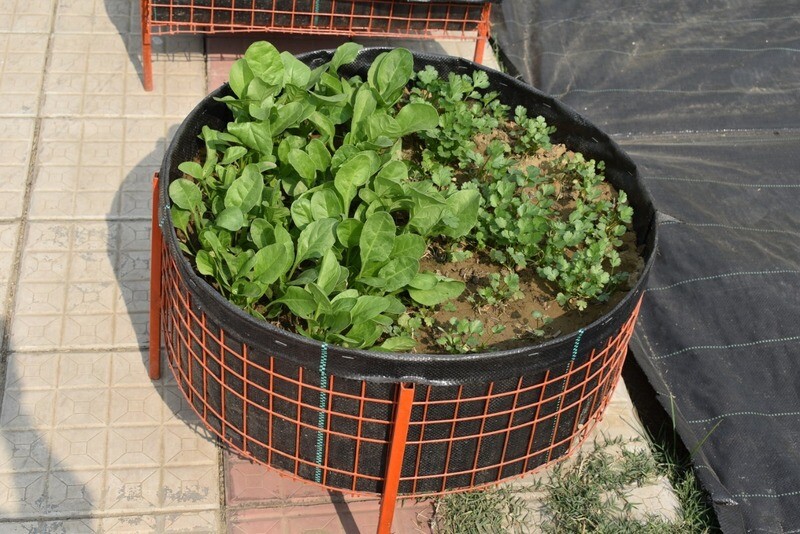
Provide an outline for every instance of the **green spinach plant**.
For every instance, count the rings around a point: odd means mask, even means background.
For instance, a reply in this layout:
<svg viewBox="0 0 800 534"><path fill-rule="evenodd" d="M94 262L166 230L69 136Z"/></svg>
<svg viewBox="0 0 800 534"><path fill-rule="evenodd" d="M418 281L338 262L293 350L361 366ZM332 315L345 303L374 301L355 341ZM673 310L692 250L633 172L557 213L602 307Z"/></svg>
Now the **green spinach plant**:
<svg viewBox="0 0 800 534"><path fill-rule="evenodd" d="M585 305L587 298L602 298L619 277L607 272L618 264L614 248L630 217L622 192L615 201L594 202L600 167L575 155L553 164L557 178L543 178L537 167L519 168L518 156L549 147L550 128L541 117L529 118L524 108L517 108L512 121L496 93L488 92L488 76L482 72L442 80L433 68L414 73L412 53L400 48L377 56L365 78L340 76L339 69L355 60L361 46L350 42L338 48L328 63L313 68L266 42L256 42L230 68L231 95L221 98L234 117L222 131L202 127L203 149L197 157L178 166L184 175L170 184L171 214L184 252L222 295L254 316L277 322L309 337L349 347L397 351L413 350L419 328L435 323L425 311L461 296L466 283L420 267L432 241L451 248L453 257L467 258L480 251L511 270L531 264L561 288L564 304ZM455 321L450 340L441 344L460 351L477 344L478 323ZM573 181L579 198L566 221L554 207L555 181ZM482 299L520 298L519 279L512 273L496 280ZM483 138L485 146L480 150L475 140Z"/></svg>
<svg viewBox="0 0 800 534"><path fill-rule="evenodd" d="M173 221L183 236L184 251L193 257L198 272L209 277L223 295L255 316L273 319L287 310L295 317L293 327L303 335L352 347L371 348L406 310L406 301L429 307L460 295L465 284L420 269L420 261L426 250L426 238L443 235L457 240L470 232L477 220L479 193L473 190L441 192L429 181L412 181L401 157L402 137L437 126L439 116L431 104L399 102L413 74L413 59L409 51L400 48L376 58L365 79L339 77L336 69L354 59L361 47L352 43L340 46L329 63L313 69L265 41L253 44L231 69L230 84L235 95L222 98L235 117L222 132L204 126L202 136L205 146L203 161L184 162L179 169L187 175L169 184ZM415 343L408 335L383 339L380 348L388 350L409 350Z"/></svg>

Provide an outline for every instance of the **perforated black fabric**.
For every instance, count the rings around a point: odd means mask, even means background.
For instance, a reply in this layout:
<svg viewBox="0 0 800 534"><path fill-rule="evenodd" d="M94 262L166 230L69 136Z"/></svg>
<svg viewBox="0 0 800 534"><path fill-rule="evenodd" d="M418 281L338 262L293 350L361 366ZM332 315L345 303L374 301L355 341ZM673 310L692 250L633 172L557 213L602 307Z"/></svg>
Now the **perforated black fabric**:
<svg viewBox="0 0 800 534"><path fill-rule="evenodd" d="M800 531L800 181L800 12L798 3L767 0L662 0L650 1L506 0L497 8L493 33L508 59L523 78L582 112L615 138L635 160L660 212L665 214L659 233L659 257L652 271L631 349L675 423L687 449L693 451L697 477L710 493L724 532L784 533Z"/></svg>
<svg viewBox="0 0 800 534"><path fill-rule="evenodd" d="M433 65L441 73L485 70L504 102L513 106L524 105L533 116L541 114L558 129L554 139L589 157L605 161L607 179L618 188L625 190L635 211L634 224L640 244L644 245L645 269L635 287L610 313L585 328L580 349L588 353L595 348L599 349L616 333L630 316L640 297L655 255L655 214L650 197L640 181L635 164L610 138L577 113L555 100L518 80L463 59L443 56L415 54L415 68ZM510 350L463 355L398 354L348 349L334 346L329 348L328 371L335 376L384 382L411 381L430 384L457 384L492 381L541 372L555 366L560 370L570 360L577 333L573 332L538 345ZM187 117L177 132L167 151L161 170L160 194L161 200L160 220L165 240L193 294L195 304L220 318L220 327L241 337L242 341L304 367L317 369L321 344L255 319L231 304L195 273L192 267L179 250L175 231L167 210L169 182L181 176L178 165L193 158L202 146L198 136L203 124L222 130L231 117L226 107L213 99L231 92L225 84L201 102ZM339 70L346 75L365 75L373 59L385 49L364 49L353 64ZM298 56L312 67L333 57L330 50Z"/></svg>

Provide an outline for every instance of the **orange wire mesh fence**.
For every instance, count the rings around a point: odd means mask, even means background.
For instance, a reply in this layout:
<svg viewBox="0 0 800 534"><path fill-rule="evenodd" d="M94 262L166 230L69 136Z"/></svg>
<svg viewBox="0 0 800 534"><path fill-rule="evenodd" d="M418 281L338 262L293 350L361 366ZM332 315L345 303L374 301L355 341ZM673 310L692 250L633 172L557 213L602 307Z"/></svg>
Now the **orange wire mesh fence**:
<svg viewBox="0 0 800 534"><path fill-rule="evenodd" d="M397 399L401 388L414 388L399 478L400 494L436 494L482 486L538 469L574 453L601 416L619 377L638 310L638 304L622 327L597 349L581 350L579 334L571 357L562 365L527 375L493 381L447 385L370 381L337 376L325 372L326 348L323 344L319 369L306 368L253 346L219 326L212 314L198 306L166 244L162 246L162 299L161 330L172 370L189 402L209 428L233 450L256 461L320 485L352 493L376 493L383 492L387 458L398 407Z"/></svg>
<svg viewBox="0 0 800 534"><path fill-rule="evenodd" d="M144 84L147 90L152 90L151 34L199 33L206 34L262 31L314 35L338 35L350 37L383 37L429 39L442 38L468 40L476 40L474 60L480 64L489 34L489 20L492 0L418 1L410 0L141 0Z"/></svg>

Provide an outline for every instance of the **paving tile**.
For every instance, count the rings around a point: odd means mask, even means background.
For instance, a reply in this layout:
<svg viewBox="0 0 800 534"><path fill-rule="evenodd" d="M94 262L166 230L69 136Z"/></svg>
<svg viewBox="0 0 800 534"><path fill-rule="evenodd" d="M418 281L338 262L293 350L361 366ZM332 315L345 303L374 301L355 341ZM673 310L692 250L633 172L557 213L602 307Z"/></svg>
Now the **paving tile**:
<svg viewBox="0 0 800 534"><path fill-rule="evenodd" d="M40 517L46 510L46 490L47 472L14 472L12 473L0 473L0 507L3 511L4 519Z"/></svg>
<svg viewBox="0 0 800 534"><path fill-rule="evenodd" d="M78 519L47 521L42 521L38 523L37 528L34 532L37 534L94 534L104 532L101 528L101 520L90 518L88 519Z"/></svg>
<svg viewBox="0 0 800 534"><path fill-rule="evenodd" d="M0 420L0 426L5 430L47 429L52 427L54 415L55 392L51 390L5 390L4 398Z"/></svg>
<svg viewBox="0 0 800 534"><path fill-rule="evenodd" d="M148 321L150 220L114 222L66 221L34 221L29 225L26 240L26 252L22 260L16 305L11 330L13 347L21 351L40 347L93 348L115 346L136 346L145 342Z"/></svg>
<svg viewBox="0 0 800 534"><path fill-rule="evenodd" d="M228 532L232 534L286 534L298 532L305 532L319 534L345 534L374 532L377 528L379 512L379 501L373 500L351 503L329 503L320 505L250 509L241 509L229 511ZM391 530L397 534L431 532L427 525L431 515L431 505L426 502L418 504L409 502L397 505Z"/></svg>
<svg viewBox="0 0 800 534"><path fill-rule="evenodd" d="M50 432L37 429L22 430L18 431L3 429L0 433L0 451L7 451L0 458L0 473L29 472L42 472L48 469L50 458Z"/></svg>
<svg viewBox="0 0 800 534"><path fill-rule="evenodd" d="M58 0L1 0L0 5L0 10L4 15L0 20L0 32L29 33L48 33L50 28L53 8Z"/></svg>
<svg viewBox="0 0 800 534"><path fill-rule="evenodd" d="M162 462L162 435L163 429L159 426L138 426L123 427L117 426L109 430L108 447L108 465L115 468L134 467L158 467Z"/></svg>
<svg viewBox="0 0 800 534"><path fill-rule="evenodd" d="M4 533L11 534L39 534L41 531L39 523L27 521L22 521L20 522L5 522L3 525Z"/></svg>
<svg viewBox="0 0 800 534"><path fill-rule="evenodd" d="M33 117L37 112L39 95L42 84L48 35L44 34L30 33L0 33L0 95L3 99L4 104L0 115L7 117L12 116ZM38 25L35 21L39 17L31 14L31 18L21 17L14 21L13 25Z"/></svg>
<svg viewBox="0 0 800 534"><path fill-rule="evenodd" d="M153 384L148 386L136 387L115 387L111 394L111 408L109 414L110 421L117 425L159 425L164 419L165 406L162 394Z"/></svg>
<svg viewBox="0 0 800 534"><path fill-rule="evenodd" d="M107 462L107 443L109 431L105 427L83 428L57 428L52 431L52 444L49 453L51 458L50 468L56 470L92 470L103 469Z"/></svg>
<svg viewBox="0 0 800 534"><path fill-rule="evenodd" d="M154 173L160 166L166 144L166 136L171 120L89 118L80 121L58 118L43 119L41 143L48 146L40 151L31 197L30 217L35 220L87 218L114 218L119 217L149 219L151 215L152 179ZM148 132L149 138L145 139L144 129Z"/></svg>
<svg viewBox="0 0 800 534"><path fill-rule="evenodd" d="M140 515L135 514L118 517L101 518L101 532L105 532L119 534L140 534L143 532L160 532L157 528L158 520L155 515L145 514Z"/></svg>
<svg viewBox="0 0 800 534"><path fill-rule="evenodd" d="M4 148L4 162L0 172L0 183L4 184L0 192L0 219L11 218L19 218L22 214L24 196L32 147L34 124L34 118L8 118L0 117L0 141ZM2 253L0 250L0 268L2 261ZM0 233L5 232L0 226ZM0 89L0 96L4 91Z"/></svg>
<svg viewBox="0 0 800 534"><path fill-rule="evenodd" d="M170 513L155 515L126 515L121 517L103 518L101 532L112 532L116 534L138 534L146 532L192 533L197 534L218 532L219 514L214 510L205 511L201 510L188 513Z"/></svg>
<svg viewBox="0 0 800 534"><path fill-rule="evenodd" d="M183 422L176 421L162 427L162 437L163 463L167 465L213 465L216 469L218 453L216 447L211 446L215 441L212 433L204 427L198 424L191 425Z"/></svg>
<svg viewBox="0 0 800 534"><path fill-rule="evenodd" d="M217 464L212 465L192 466L177 466L167 465L162 469L163 485L160 494L163 499L163 507L174 508L189 510L194 509L207 509L218 504L219 494L219 481Z"/></svg>
<svg viewBox="0 0 800 534"><path fill-rule="evenodd" d="M248 505L278 506L283 503L289 501L307 504L330 502L330 495L327 490L316 485L293 479L286 475L232 453L226 452L224 458L226 485L226 502L229 506Z"/></svg>
<svg viewBox="0 0 800 534"><path fill-rule="evenodd" d="M106 497L101 506L105 511L122 512L130 512L140 510L152 511L160 507L161 503L160 495L161 491L160 470L156 468L145 467L143 468L109 469L107 473L106 490Z"/></svg>
<svg viewBox="0 0 800 534"><path fill-rule="evenodd" d="M126 33L130 31L134 3L117 0L79 0L81 1L59 2L55 26L55 33L87 33L91 34L116 33Z"/></svg>
<svg viewBox="0 0 800 534"><path fill-rule="evenodd" d="M38 390L51 391L57 388L61 355L49 353L32 353L28 354L22 353L13 353L8 356L5 387L5 391L34 391Z"/></svg>
<svg viewBox="0 0 800 534"><path fill-rule="evenodd" d="M106 425L109 401L109 391L107 386L102 388L79 389L59 388L57 392L57 396L54 419L55 426L62 427L101 427Z"/></svg>
<svg viewBox="0 0 800 534"><path fill-rule="evenodd" d="M219 515L217 511L198 511L198 512L178 514L168 514L162 517L163 522L163 532L178 533L209 534L214 533L218 533Z"/></svg>
<svg viewBox="0 0 800 534"><path fill-rule="evenodd" d="M45 511L49 514L88 514L100 508L105 488L105 473L101 470L87 470L71 469L66 471L52 471L48 474Z"/></svg>

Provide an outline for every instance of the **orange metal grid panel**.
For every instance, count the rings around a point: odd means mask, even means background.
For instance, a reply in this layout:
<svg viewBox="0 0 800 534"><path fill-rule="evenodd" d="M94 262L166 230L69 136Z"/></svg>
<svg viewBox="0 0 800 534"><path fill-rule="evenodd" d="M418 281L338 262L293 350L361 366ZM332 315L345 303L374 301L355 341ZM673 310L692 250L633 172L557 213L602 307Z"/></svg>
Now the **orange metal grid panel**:
<svg viewBox="0 0 800 534"><path fill-rule="evenodd" d="M489 3L469 3L455 1L412 2L401 0L226 0L149 0L148 17L154 33L213 33L259 31L277 31L287 33L375 36L416 37L446 36L452 38L473 39L483 23L488 21Z"/></svg>
<svg viewBox="0 0 800 534"><path fill-rule="evenodd" d="M481 63L489 32L490 2L439 1L419 2L400 0L140 0L142 31L142 49L143 83L145 90L150 91L153 87L151 34L197 33L202 34L248 32L277 32L294 34L431 39L438 37L452 39L475 40L474 62Z"/></svg>
<svg viewBox="0 0 800 534"><path fill-rule="evenodd" d="M387 460L402 387L413 389L396 489L407 495L438 494L484 486L542 468L572 455L601 417L619 378L639 306L621 329L600 349L575 359L562 369L551 369L539 375L487 383L455 386L382 384L333 376L323 380L315 370L305 369L244 345L216 326L211 318L196 308L168 248L162 245L161 333L166 346L170 367L189 402L208 427L236 452L300 479L349 493L379 493L387 486Z"/></svg>

